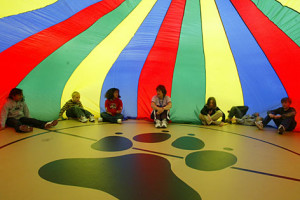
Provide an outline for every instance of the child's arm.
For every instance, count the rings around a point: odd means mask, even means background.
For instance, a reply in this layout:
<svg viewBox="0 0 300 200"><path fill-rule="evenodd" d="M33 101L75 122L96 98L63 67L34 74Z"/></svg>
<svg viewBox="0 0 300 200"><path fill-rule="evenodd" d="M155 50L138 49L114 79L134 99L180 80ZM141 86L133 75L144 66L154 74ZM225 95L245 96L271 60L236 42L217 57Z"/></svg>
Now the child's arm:
<svg viewBox="0 0 300 200"><path fill-rule="evenodd" d="M172 102L170 102L164 107L162 108L165 110L170 110L172 107Z"/></svg>
<svg viewBox="0 0 300 200"><path fill-rule="evenodd" d="M23 112L24 112L25 117L29 118L30 116L28 107L26 103L24 102Z"/></svg>
<svg viewBox="0 0 300 200"><path fill-rule="evenodd" d="M123 104L121 100L120 100L118 105L116 113L119 114L121 113L123 108Z"/></svg>
<svg viewBox="0 0 300 200"><path fill-rule="evenodd" d="M6 103L2 108L1 112L0 121L1 121L0 128L1 130L5 129L5 126L7 118L9 108L8 107Z"/></svg>
<svg viewBox="0 0 300 200"><path fill-rule="evenodd" d="M151 108L154 110L158 110L160 108L156 106L155 102L151 102Z"/></svg>
<svg viewBox="0 0 300 200"><path fill-rule="evenodd" d="M282 118L294 117L296 114L296 110L293 108L291 108L291 111L285 114L282 114Z"/></svg>
<svg viewBox="0 0 300 200"><path fill-rule="evenodd" d="M204 106L201 111L201 114L206 115L208 115L208 111L207 106Z"/></svg>
<svg viewBox="0 0 300 200"><path fill-rule="evenodd" d="M59 114L59 118L62 118L63 114L68 108L68 103L67 101L61 109Z"/></svg>

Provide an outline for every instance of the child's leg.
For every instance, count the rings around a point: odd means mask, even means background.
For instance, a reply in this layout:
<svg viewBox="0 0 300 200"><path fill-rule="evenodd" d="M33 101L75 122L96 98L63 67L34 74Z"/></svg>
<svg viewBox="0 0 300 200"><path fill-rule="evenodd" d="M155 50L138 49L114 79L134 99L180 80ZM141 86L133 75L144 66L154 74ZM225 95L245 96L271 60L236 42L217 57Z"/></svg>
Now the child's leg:
<svg viewBox="0 0 300 200"><path fill-rule="evenodd" d="M111 115L106 112L102 112L101 115L102 119L103 117L103 122L108 122L117 123L117 118L116 117Z"/></svg>
<svg viewBox="0 0 300 200"><path fill-rule="evenodd" d="M223 115L222 111L218 110L218 112L217 110L215 114L211 116L211 119L214 121L216 121L223 116Z"/></svg>
<svg viewBox="0 0 300 200"><path fill-rule="evenodd" d="M151 119L155 120L153 121L160 120L161 122L162 118L161 120L161 114L157 114L157 111L155 110L154 109L151 115Z"/></svg>
<svg viewBox="0 0 300 200"><path fill-rule="evenodd" d="M263 120L262 125L263 123L263 127L265 127L271 120L271 119L268 114Z"/></svg>
<svg viewBox="0 0 300 200"><path fill-rule="evenodd" d="M211 123L207 115L204 115L200 113L199 117L203 125L207 125Z"/></svg>
<svg viewBox="0 0 300 200"><path fill-rule="evenodd" d="M241 118L246 115L247 112L249 108L248 106L237 106L238 110L238 111L235 116L237 118Z"/></svg>
<svg viewBox="0 0 300 200"><path fill-rule="evenodd" d="M161 120L165 120L169 121L168 112L168 110L164 110L160 115Z"/></svg>
<svg viewBox="0 0 300 200"><path fill-rule="evenodd" d="M22 124L26 124L26 125L38 128L44 129L45 127L45 125L47 122L39 120L32 118L22 117L21 119L20 117L20 121Z"/></svg>
<svg viewBox="0 0 300 200"><path fill-rule="evenodd" d="M76 106L69 108L66 112L67 117L78 118L82 117L80 116L85 116L84 112L82 111L80 107Z"/></svg>
<svg viewBox="0 0 300 200"><path fill-rule="evenodd" d="M282 119L280 123L281 126L282 124L285 128L285 130L290 131L294 130L295 126L296 128L296 123L292 117L287 117L289 118Z"/></svg>
<svg viewBox="0 0 300 200"><path fill-rule="evenodd" d="M17 132L23 132L20 130L20 126L23 124L20 122L20 120L13 118L7 118L6 123L7 126L9 127L13 127L16 131Z"/></svg>
<svg viewBox="0 0 300 200"><path fill-rule="evenodd" d="M81 109L81 110L87 118L91 118L89 117L94 115L89 112L89 111L82 108Z"/></svg>

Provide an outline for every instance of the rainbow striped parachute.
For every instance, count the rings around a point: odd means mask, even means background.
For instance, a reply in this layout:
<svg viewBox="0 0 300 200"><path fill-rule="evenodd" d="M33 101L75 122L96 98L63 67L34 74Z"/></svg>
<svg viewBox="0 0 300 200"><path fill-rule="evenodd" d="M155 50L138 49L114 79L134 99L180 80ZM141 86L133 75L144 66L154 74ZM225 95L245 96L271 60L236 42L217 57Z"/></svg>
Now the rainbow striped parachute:
<svg viewBox="0 0 300 200"><path fill-rule="evenodd" d="M133 118L149 118L151 97L155 94L155 87L160 84L165 85L173 103L171 118L173 122L199 122L198 115L207 98L211 96L216 97L218 105L224 112L234 105L249 105L249 113L256 112L264 113L268 110L280 106L280 98L288 96L292 98L294 107L300 111L300 47L300 0L294 0L88 0L2 0L0 4L0 44L1 77L0 102L2 106L11 88L18 87L23 89L32 116L46 120L57 118L61 105L71 98L72 91L79 91L84 106L97 116L104 109L105 91L112 87L119 88L124 105L124 115Z"/></svg>

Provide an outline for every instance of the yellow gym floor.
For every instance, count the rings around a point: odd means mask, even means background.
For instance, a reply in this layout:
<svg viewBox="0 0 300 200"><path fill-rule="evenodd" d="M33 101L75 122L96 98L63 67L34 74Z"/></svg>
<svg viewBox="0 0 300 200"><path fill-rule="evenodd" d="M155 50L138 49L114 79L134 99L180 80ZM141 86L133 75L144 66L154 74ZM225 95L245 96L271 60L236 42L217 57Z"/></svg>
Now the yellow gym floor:
<svg viewBox="0 0 300 200"><path fill-rule="evenodd" d="M0 133L0 199L7 200L88 199L99 199L103 200L118 199L126 199L130 200L141 199L162 200L167 199L242 200L275 199L282 200L300 200L300 133L293 133L277 134L275 129L269 128L261 131L254 127L235 125L227 125L223 127L172 123L165 129L156 129L151 122L139 120L126 120L123 124L97 123L89 122L85 124L72 120L60 121L58 125L50 130L34 129L33 133L19 134L9 127Z"/></svg>

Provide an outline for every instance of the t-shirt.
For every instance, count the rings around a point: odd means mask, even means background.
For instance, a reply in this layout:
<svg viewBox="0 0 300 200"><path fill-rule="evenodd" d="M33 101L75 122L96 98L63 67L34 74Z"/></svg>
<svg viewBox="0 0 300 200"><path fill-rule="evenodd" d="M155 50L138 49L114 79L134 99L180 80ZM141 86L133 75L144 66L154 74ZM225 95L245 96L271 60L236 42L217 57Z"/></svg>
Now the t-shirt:
<svg viewBox="0 0 300 200"><path fill-rule="evenodd" d="M113 116L117 114L115 113L120 110L122 110L123 105L122 101L118 98L117 98L113 100L111 100L107 99L105 102L105 108L107 108L107 112L113 113L112 114Z"/></svg>
<svg viewBox="0 0 300 200"><path fill-rule="evenodd" d="M163 99L161 99L156 95L152 97L152 102L153 102L155 103L157 107L165 107L170 101L171 103L171 98L168 96L163 97Z"/></svg>

